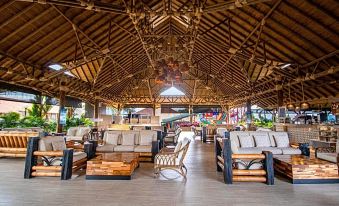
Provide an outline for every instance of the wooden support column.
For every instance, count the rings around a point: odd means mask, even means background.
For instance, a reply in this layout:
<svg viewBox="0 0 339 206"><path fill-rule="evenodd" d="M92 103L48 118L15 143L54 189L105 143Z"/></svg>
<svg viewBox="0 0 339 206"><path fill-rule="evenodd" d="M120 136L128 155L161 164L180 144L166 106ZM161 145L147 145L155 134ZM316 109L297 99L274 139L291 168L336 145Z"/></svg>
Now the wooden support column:
<svg viewBox="0 0 339 206"><path fill-rule="evenodd" d="M277 93L277 103L278 107L282 107L283 105L283 90L278 90Z"/></svg>
<svg viewBox="0 0 339 206"><path fill-rule="evenodd" d="M251 105L251 101L249 98L246 102L246 119L247 129L249 129L251 127L252 119Z"/></svg>
<svg viewBox="0 0 339 206"><path fill-rule="evenodd" d="M157 115L156 114L156 106L157 105L153 104L153 116Z"/></svg>
<svg viewBox="0 0 339 206"><path fill-rule="evenodd" d="M98 125L99 111L99 100L97 97L95 100L94 108L94 112L95 126L97 129Z"/></svg>
<svg viewBox="0 0 339 206"><path fill-rule="evenodd" d="M190 123L193 123L193 115L192 117L193 110L192 105L189 105L189 111L190 119Z"/></svg>
<svg viewBox="0 0 339 206"><path fill-rule="evenodd" d="M59 113L57 119L57 132L60 133L62 132L63 128L63 124L61 124L60 120L61 120L60 116L61 112L65 109L65 102L66 92L68 89L66 87L62 86L60 87L59 100Z"/></svg>

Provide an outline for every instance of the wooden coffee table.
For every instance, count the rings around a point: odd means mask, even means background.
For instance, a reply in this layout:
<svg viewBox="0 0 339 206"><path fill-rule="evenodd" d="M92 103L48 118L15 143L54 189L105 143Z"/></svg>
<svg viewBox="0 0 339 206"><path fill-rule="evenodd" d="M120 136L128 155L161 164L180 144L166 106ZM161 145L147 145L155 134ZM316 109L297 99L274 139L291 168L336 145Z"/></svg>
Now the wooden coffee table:
<svg viewBox="0 0 339 206"><path fill-rule="evenodd" d="M273 159L274 161L274 168L275 172L281 175L286 177L294 184L308 184L329 183L339 183L338 168L336 164L326 161L318 159L313 157L309 157L301 155L275 155Z"/></svg>
<svg viewBox="0 0 339 206"><path fill-rule="evenodd" d="M93 159L87 161L86 179L91 180L131 180L131 177L134 171L139 165L139 154L133 153L104 153L99 155Z"/></svg>

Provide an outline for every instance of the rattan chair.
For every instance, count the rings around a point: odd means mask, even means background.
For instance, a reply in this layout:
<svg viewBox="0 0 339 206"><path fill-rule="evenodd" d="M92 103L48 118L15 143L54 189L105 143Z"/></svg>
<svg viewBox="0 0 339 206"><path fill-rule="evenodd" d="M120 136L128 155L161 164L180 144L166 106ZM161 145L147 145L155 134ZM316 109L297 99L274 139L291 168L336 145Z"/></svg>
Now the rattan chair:
<svg viewBox="0 0 339 206"><path fill-rule="evenodd" d="M172 145L176 145L178 141L180 134L182 131L182 129L180 128L178 128L174 131L176 132L172 135L173 134L165 136L164 139L165 146Z"/></svg>
<svg viewBox="0 0 339 206"><path fill-rule="evenodd" d="M184 140L180 141L176 146L174 150L170 150L167 148L162 149L159 154L158 153L155 157L154 164L154 171L155 177L159 177L160 174L166 178L171 179L162 174L161 171L166 170L172 170L177 172L178 173L186 180L187 170L186 166L184 165L184 161L190 142L189 138L184 138ZM179 177L179 176L175 178L173 179L175 179Z"/></svg>

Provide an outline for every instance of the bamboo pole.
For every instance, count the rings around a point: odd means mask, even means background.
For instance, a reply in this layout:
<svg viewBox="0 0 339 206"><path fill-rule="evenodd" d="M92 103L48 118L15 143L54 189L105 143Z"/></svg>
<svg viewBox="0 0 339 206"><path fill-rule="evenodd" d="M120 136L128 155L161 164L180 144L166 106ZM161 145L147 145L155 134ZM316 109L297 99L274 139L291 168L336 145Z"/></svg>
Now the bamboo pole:
<svg viewBox="0 0 339 206"><path fill-rule="evenodd" d="M233 176L233 178L232 178L234 182L266 182L266 177L262 176Z"/></svg>
<svg viewBox="0 0 339 206"><path fill-rule="evenodd" d="M33 154L33 155L38 156L63 156L63 151L35 151Z"/></svg>
<svg viewBox="0 0 339 206"><path fill-rule="evenodd" d="M245 170L233 169L233 175L244 176L262 176L266 175L266 171L264 170L259 170L261 169L255 170Z"/></svg>
<svg viewBox="0 0 339 206"><path fill-rule="evenodd" d="M55 171L61 171L62 169L62 167L60 166L34 166L33 165L32 170L40 170Z"/></svg>
<svg viewBox="0 0 339 206"><path fill-rule="evenodd" d="M47 177L51 176L55 177L59 177L61 176L61 172L32 172L32 176L36 177L40 176L41 177Z"/></svg>
<svg viewBox="0 0 339 206"><path fill-rule="evenodd" d="M0 153L0 157L26 157L26 153L21 154L13 153Z"/></svg>
<svg viewBox="0 0 339 206"><path fill-rule="evenodd" d="M25 148L14 148L0 147L0 152L25 152L28 150Z"/></svg>

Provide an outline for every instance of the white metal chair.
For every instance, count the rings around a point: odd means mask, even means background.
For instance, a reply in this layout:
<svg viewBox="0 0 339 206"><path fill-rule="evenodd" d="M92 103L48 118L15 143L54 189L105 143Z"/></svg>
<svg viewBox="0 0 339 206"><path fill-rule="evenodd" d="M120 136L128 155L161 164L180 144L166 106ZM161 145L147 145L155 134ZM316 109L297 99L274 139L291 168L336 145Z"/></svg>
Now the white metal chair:
<svg viewBox="0 0 339 206"><path fill-rule="evenodd" d="M161 171L166 170L171 170L175 171L181 175L186 181L187 169L183 162L187 152L190 142L189 138L185 138L181 141L179 141L174 150L174 151L170 150L167 148L162 149L155 157L154 164L154 171L155 177L157 177L161 174L163 176L168 179L171 179L162 174ZM174 178L175 179L178 177Z"/></svg>

